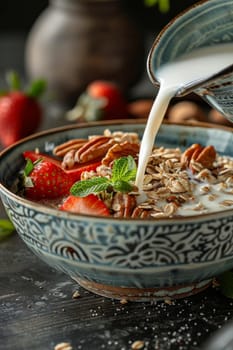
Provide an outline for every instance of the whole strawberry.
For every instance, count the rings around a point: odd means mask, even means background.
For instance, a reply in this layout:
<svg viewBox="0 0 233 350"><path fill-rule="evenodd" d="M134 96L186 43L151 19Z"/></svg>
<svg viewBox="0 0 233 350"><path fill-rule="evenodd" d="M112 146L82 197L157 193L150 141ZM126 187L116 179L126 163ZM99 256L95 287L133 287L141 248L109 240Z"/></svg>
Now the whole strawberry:
<svg viewBox="0 0 233 350"><path fill-rule="evenodd" d="M69 190L73 183L73 178L66 174L60 166L52 162L46 160L40 159L33 163L29 159L24 170L25 197L32 200L49 199L55 199L65 195L69 194Z"/></svg>
<svg viewBox="0 0 233 350"><path fill-rule="evenodd" d="M13 72L7 74L7 79L11 89L0 96L0 143L5 147L9 146L20 139L29 135L36 131L40 125L42 118L42 109L38 99L41 96L45 89L45 82L41 80L34 81L28 89L24 91L21 90L20 80L17 74Z"/></svg>
<svg viewBox="0 0 233 350"><path fill-rule="evenodd" d="M128 117L127 102L120 89L115 83L109 81L101 80L97 80L92 82L87 86L86 90L82 93L78 99L76 104L72 110L68 111L67 116L67 120L78 121L93 121L100 120L123 119Z"/></svg>

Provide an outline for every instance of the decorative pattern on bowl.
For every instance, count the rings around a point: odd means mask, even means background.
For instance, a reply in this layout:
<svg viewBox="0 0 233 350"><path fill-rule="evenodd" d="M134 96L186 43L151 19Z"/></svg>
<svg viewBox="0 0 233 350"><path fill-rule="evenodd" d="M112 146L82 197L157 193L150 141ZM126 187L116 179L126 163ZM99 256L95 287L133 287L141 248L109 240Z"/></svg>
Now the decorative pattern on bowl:
<svg viewBox="0 0 233 350"><path fill-rule="evenodd" d="M142 135L144 128L144 123L135 125L132 121L126 124L116 122L109 125L105 123L99 124L90 124L85 127L67 127L38 134L23 141L3 152L0 157L0 190L3 203L20 236L30 249L48 264L64 272L76 280L86 288L90 289L97 293L113 297L124 297L135 300L145 300L151 298L178 297L191 294L204 288L211 280L215 276L233 266L233 209L211 214L207 214L194 217L184 217L177 219L156 220L104 218L78 215L60 211L30 202L13 194L9 189L17 172L23 164L21 154L23 150L39 147L41 151L45 151L52 146L71 138L100 133L105 129L128 131L135 131ZM213 144L219 152L233 156L233 135L230 129L223 130L198 126L194 127L164 124L160 130L156 143L162 144L166 147L186 147L192 143Z"/></svg>

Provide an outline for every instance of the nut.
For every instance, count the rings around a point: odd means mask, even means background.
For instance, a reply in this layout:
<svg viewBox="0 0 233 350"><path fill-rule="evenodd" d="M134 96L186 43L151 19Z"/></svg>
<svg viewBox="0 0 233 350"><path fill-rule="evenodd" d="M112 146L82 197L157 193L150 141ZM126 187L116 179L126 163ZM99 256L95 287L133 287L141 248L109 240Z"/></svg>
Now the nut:
<svg viewBox="0 0 233 350"><path fill-rule="evenodd" d="M202 108L197 105L196 103L187 101L183 101L178 103L177 103L169 109L168 114L168 120L175 123L179 123L189 121L206 121L207 117L204 112Z"/></svg>
<svg viewBox="0 0 233 350"><path fill-rule="evenodd" d="M114 217L130 217L133 211L137 204L136 198L135 195L125 194L127 193L121 193L119 192L114 195L112 203L112 208L114 212Z"/></svg>
<svg viewBox="0 0 233 350"><path fill-rule="evenodd" d="M128 106L128 111L131 116L138 118L147 118L149 114L153 104L153 99L140 99L129 103Z"/></svg>
<svg viewBox="0 0 233 350"><path fill-rule="evenodd" d="M139 144L135 143L131 143L127 141L124 142L119 144L117 144L113 145L108 151L104 158L102 160L102 164L106 165L107 166L111 165L111 164L114 160L124 156L132 155L131 156L135 157L133 158L137 158L139 151Z"/></svg>
<svg viewBox="0 0 233 350"><path fill-rule="evenodd" d="M114 142L111 137L101 136L96 136L92 138L86 143L76 152L75 157L75 162L80 163L85 163L89 161L91 161L95 159L99 159L103 157Z"/></svg>
<svg viewBox="0 0 233 350"><path fill-rule="evenodd" d="M198 144L194 144L188 148L181 156L181 163L183 167L185 167L183 166L189 167L195 172L196 169L193 167L192 169L192 162L198 163L202 165L202 167L209 169L211 169L216 158L216 151L214 147L212 146L208 146L204 147Z"/></svg>
<svg viewBox="0 0 233 350"><path fill-rule="evenodd" d="M225 125L228 126L232 126L232 122L231 122L221 113L214 109L211 109L208 115L209 121L215 124Z"/></svg>
<svg viewBox="0 0 233 350"><path fill-rule="evenodd" d="M211 145L209 146L204 147L201 152L197 155L196 162L200 163L201 164L206 168L209 169L213 167L213 162L215 161L216 157L216 152L215 148Z"/></svg>
<svg viewBox="0 0 233 350"><path fill-rule="evenodd" d="M74 167L75 163L75 156L76 150L72 149L73 150L70 150L64 155L62 163L62 167L65 169L72 169Z"/></svg>
<svg viewBox="0 0 233 350"><path fill-rule="evenodd" d="M70 140L57 146L53 149L53 153L55 156L62 157L68 152L71 150L77 150L83 146L87 141L88 140L82 139L74 139Z"/></svg>
<svg viewBox="0 0 233 350"><path fill-rule="evenodd" d="M134 218L149 218L150 216L150 212L151 210L147 210L143 208L139 207L136 207L133 211L131 217ZM151 207L149 208L151 209Z"/></svg>

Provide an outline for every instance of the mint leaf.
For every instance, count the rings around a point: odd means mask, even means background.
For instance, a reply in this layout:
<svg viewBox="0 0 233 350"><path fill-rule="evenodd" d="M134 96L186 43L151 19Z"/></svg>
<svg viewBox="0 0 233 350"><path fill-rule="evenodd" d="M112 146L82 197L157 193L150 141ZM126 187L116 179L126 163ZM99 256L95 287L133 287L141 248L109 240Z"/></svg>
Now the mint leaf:
<svg viewBox="0 0 233 350"><path fill-rule="evenodd" d="M137 168L136 169L136 164L133 157L131 156L127 156L129 157L122 157L114 161L112 172L112 180L111 178L112 183L114 183L120 180L123 181L127 182L130 181L134 181L136 176Z"/></svg>
<svg viewBox="0 0 233 350"><path fill-rule="evenodd" d="M115 191L119 192L127 193L133 190L133 186L130 183L123 181L120 180L118 181L113 184L114 190L117 190Z"/></svg>
<svg viewBox="0 0 233 350"><path fill-rule="evenodd" d="M2 240L6 238L12 234L15 230L15 228L11 221L6 219L1 219L0 222L0 240Z"/></svg>
<svg viewBox="0 0 233 350"><path fill-rule="evenodd" d="M233 270L232 270L225 272L218 277L218 278L220 285L220 289L224 296L231 298L233 298Z"/></svg>
<svg viewBox="0 0 233 350"><path fill-rule="evenodd" d="M127 193L133 190L133 186L131 182L135 180L137 168L136 169L136 164L132 155L127 157L123 157L118 159L114 161L112 171L112 175L110 179L106 177L96 177L86 180L76 182L70 189L70 193L76 196L84 197L90 194L97 194L104 191L115 191L120 192Z"/></svg>
<svg viewBox="0 0 233 350"><path fill-rule="evenodd" d="M93 193L96 194L101 192L107 190L110 185L111 187L111 184L109 180L105 177L95 177L90 179L76 182L70 189L70 193L76 196L83 197Z"/></svg>

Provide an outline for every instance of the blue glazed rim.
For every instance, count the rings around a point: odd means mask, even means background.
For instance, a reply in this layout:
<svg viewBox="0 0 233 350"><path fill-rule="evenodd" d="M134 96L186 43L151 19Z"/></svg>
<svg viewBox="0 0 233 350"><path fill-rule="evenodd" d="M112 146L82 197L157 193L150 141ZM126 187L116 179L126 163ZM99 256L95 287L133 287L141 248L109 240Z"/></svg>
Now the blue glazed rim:
<svg viewBox="0 0 233 350"><path fill-rule="evenodd" d="M182 23L183 18L191 16L191 20L194 15L203 14L204 9L208 14L209 10L208 5L210 3L217 6L225 6L226 4L223 5L219 0L202 0L190 6L181 12L168 22L159 33L156 37L149 52L147 59L147 71L150 79L153 85L158 88L160 85L155 76L155 69L156 69L153 57L156 49L158 52L160 49L160 57L162 56L162 52L165 46L161 43L161 39L167 41L171 39L172 29L175 27L179 27L179 23ZM231 0L226 0L229 5L233 5ZM225 75L229 74L227 71ZM183 96L180 93L179 96ZM161 62L161 57L160 60Z"/></svg>

